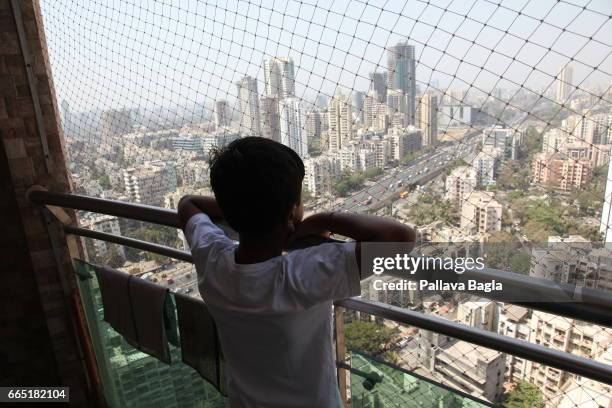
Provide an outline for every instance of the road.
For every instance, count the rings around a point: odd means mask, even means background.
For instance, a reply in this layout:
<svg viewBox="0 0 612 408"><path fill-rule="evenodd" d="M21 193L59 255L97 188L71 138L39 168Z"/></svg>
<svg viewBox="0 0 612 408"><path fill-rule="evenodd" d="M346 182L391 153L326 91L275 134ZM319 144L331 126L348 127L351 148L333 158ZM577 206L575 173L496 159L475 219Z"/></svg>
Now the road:
<svg viewBox="0 0 612 408"><path fill-rule="evenodd" d="M393 200L399 192L405 190L410 186L420 184L434 173L439 172L445 168L458 158L464 158L474 153L481 131L479 130L468 135L462 140L438 148L434 151L420 156L411 163L392 169L374 184L360 190L333 207L334 211L341 211L364 212L376 208L381 202Z"/></svg>

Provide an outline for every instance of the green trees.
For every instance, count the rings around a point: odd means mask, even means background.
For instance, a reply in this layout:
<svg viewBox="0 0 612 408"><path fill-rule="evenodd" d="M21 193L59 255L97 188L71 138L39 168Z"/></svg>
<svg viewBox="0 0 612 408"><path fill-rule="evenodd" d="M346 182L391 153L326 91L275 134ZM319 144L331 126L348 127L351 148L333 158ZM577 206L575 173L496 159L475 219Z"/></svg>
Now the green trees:
<svg viewBox="0 0 612 408"><path fill-rule="evenodd" d="M405 207L408 211L409 218L417 225L426 225L432 222L441 220L451 225L456 224L458 220L458 216L451 202L442 199L442 197L438 194L432 194L426 193L419 198L418 202L405 205Z"/></svg>
<svg viewBox="0 0 612 408"><path fill-rule="evenodd" d="M384 351L383 357L388 361L393 362L397 359L397 355L391 351L387 350L388 346L396 341L397 337L397 330L389 328L381 324L367 321L353 321L345 325L345 335L346 345L348 350L356 350L368 355L377 355Z"/></svg>
<svg viewBox="0 0 612 408"><path fill-rule="evenodd" d="M363 172L345 172L342 176L339 181L332 186L335 193L340 196L346 196L351 191L362 188L366 179L370 180L375 179L383 173L383 169L376 167L372 167Z"/></svg>
<svg viewBox="0 0 612 408"><path fill-rule="evenodd" d="M521 381L516 385L514 389L505 395L503 406L505 408L537 408L542 407L543 403L542 393L537 386L526 381Z"/></svg>

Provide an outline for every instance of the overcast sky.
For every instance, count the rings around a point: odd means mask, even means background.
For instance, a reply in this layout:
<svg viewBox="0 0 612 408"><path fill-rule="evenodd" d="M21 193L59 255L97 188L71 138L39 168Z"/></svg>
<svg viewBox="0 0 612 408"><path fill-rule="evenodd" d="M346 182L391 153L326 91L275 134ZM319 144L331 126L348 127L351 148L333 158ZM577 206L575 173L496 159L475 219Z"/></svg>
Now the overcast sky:
<svg viewBox="0 0 612 408"><path fill-rule="evenodd" d="M573 58L574 84L609 86L612 79L612 19L612 1L506 0L498 7L498 0L439 0L379 1L289 1L194 1L41 0L41 4L57 94L60 100L67 100L75 111L123 107L147 107L176 104L211 103L216 99L233 98L236 93L235 83L245 74L256 76L260 82L259 91L263 91L262 60L269 56L292 56L296 67L296 94L311 100L317 93L332 94L338 85L345 89L368 90L367 72L386 69L386 47L404 39L415 46L418 61L417 82L423 90L433 78L443 88L467 89L471 84L487 92L495 86L507 88L523 84L537 91L550 85L559 68Z"/></svg>

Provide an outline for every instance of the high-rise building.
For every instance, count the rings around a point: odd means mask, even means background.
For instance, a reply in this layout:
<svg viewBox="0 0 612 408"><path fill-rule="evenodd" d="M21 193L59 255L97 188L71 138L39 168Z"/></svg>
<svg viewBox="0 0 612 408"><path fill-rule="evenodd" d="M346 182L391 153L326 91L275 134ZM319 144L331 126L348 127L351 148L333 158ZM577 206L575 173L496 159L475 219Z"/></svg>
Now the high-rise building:
<svg viewBox="0 0 612 408"><path fill-rule="evenodd" d="M229 126L231 120L231 116L229 106L227 100L215 100L214 116L214 120L217 127Z"/></svg>
<svg viewBox="0 0 612 408"><path fill-rule="evenodd" d="M350 100L339 90L336 94L330 101L328 105L328 114L329 122L328 124L329 150L333 151L340 150L350 142L353 137L353 131L352 126L353 122L352 115L352 108Z"/></svg>
<svg viewBox="0 0 612 408"><path fill-rule="evenodd" d="M605 193L604 198L600 226L600 231L603 235L603 241L607 243L612 241L612 166L609 162L606 182Z"/></svg>
<svg viewBox="0 0 612 408"><path fill-rule="evenodd" d="M120 136L131 132L133 127L133 119L130 111L126 109L114 109L102 112L100 123L100 141L98 151L99 155L107 156L111 160L115 160L117 156L123 154L122 148L124 144L120 139Z"/></svg>
<svg viewBox="0 0 612 408"><path fill-rule="evenodd" d="M240 123L239 132L244 135L249 136L261 136L260 113L258 92L258 88L256 79L250 76L244 76L241 80L236 83L238 98L240 106Z"/></svg>
<svg viewBox="0 0 612 408"><path fill-rule="evenodd" d="M502 206L499 202L495 200L492 193L481 191L473 191L463 202L461 206L461 214L460 225L463 230L469 233L484 234L501 230L502 210Z"/></svg>
<svg viewBox="0 0 612 408"><path fill-rule="evenodd" d="M375 72L377 71L369 73L370 83L370 87L369 91L375 92L378 102L385 102L387 97L387 72Z"/></svg>
<svg viewBox="0 0 612 408"><path fill-rule="evenodd" d="M410 45L406 42L400 42L394 46L389 47L388 52L388 66L387 89L398 89L408 96L410 103L408 115L409 124L414 124L416 119L415 116L416 84L416 71L415 50L414 46Z"/></svg>
<svg viewBox="0 0 612 408"><path fill-rule="evenodd" d="M572 66L568 64L564 67L562 67L557 76L556 91L555 99L558 103L562 104L566 103L571 94L573 90L572 80L573 72Z"/></svg>
<svg viewBox="0 0 612 408"><path fill-rule="evenodd" d="M291 57L273 57L264 60L264 71L265 91L266 95L271 96L275 95L280 98L290 97L295 95L295 82L294 63Z"/></svg>
<svg viewBox="0 0 612 408"><path fill-rule="evenodd" d="M318 107L313 107L306 112L306 121L305 128L306 136L308 140L316 140L321 138L322 126L322 114Z"/></svg>
<svg viewBox="0 0 612 408"><path fill-rule="evenodd" d="M360 91L354 91L350 93L353 107L353 111L354 119L359 122L363 122L363 113L364 105L365 93Z"/></svg>
<svg viewBox="0 0 612 408"><path fill-rule="evenodd" d="M431 91L427 91L421 96L417 105L417 126L422 130L423 144L422 142L423 147L432 147L437 144L438 130L437 122L438 106L437 96Z"/></svg>
<svg viewBox="0 0 612 408"><path fill-rule="evenodd" d="M262 136L273 140L279 142L281 141L280 128L279 97L273 95L265 95L260 98L260 103L262 118Z"/></svg>
<svg viewBox="0 0 612 408"><path fill-rule="evenodd" d="M300 157L304 158L308 157L308 142L305 130L305 113L301 102L298 98L292 97L283 99L279 102L280 118L280 142L294 150Z"/></svg>
<svg viewBox="0 0 612 408"><path fill-rule="evenodd" d="M399 119L396 123L400 126L393 126L396 127L404 127L409 124L408 113L408 106L407 95L398 89L389 89L387 93L387 97L386 101L388 114L391 117L389 121L393 122L393 117L398 117Z"/></svg>
<svg viewBox="0 0 612 408"><path fill-rule="evenodd" d="M387 113L388 109L386 104L378 101L377 97L375 92L370 91L364 98L363 119L363 124L366 129L380 130L385 131L387 127L388 121Z"/></svg>

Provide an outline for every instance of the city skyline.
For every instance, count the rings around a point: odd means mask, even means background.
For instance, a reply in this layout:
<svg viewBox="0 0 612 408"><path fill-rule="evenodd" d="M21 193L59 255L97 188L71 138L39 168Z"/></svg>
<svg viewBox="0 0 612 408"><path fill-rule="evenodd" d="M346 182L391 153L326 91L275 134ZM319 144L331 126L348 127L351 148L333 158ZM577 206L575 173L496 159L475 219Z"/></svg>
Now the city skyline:
<svg viewBox="0 0 612 408"><path fill-rule="evenodd" d="M67 50L53 37L64 30L51 30L48 39L59 99L68 101L75 111L139 106L147 108L191 102L205 104L222 97L237 98L232 84L247 74L265 83L263 60L284 55L292 56L297 68L295 73L296 95L304 100L313 100L319 92L332 97L337 86L350 90L368 90L369 73L386 67L386 50L400 41L407 41L415 47L417 65L417 85L423 89L437 81L440 88L466 89L473 84L487 93L495 87L508 88L524 85L539 92L540 87L554 87L554 77L562 66L571 61L563 55L574 57L574 81L609 86L612 60L583 45L577 35L568 33L584 31L586 26L580 25L586 16L592 17L590 36L597 42L612 37L610 24L597 25L601 18L594 12L563 5L568 15L563 18L558 12L546 14L552 8L543 2L530 3L519 17L510 6L503 8L478 0L478 7L459 6L453 13L442 13L442 7L437 5L426 6L418 2L407 4L411 11L422 11L418 23L392 6L384 13L375 5L362 7L395 29L377 28L369 21L362 23L369 37L351 41L345 33L359 21L356 17L341 19L339 11L330 9L325 32L318 25L306 34L309 18L319 17L317 6L304 5L312 14L292 16L295 25L289 30L282 25L281 13L264 5L252 7L262 14L266 14L272 27L281 27L276 32L288 34L263 43L251 27L257 20L246 16L233 1L224 6L203 5L201 21L186 20L175 27L168 26L169 20L161 18L156 22L165 38L147 32L144 22L163 12L169 5L155 5L160 9L147 10L135 6L123 14L99 4L71 8L78 12L90 12L79 17L90 24L79 25L78 52ZM241 17L246 25L242 39L227 40L223 38L223 19L233 15ZM143 48L142 36L149 36L162 44L173 45L180 54L151 54L155 48ZM76 93L77 84L70 80L71 68L75 64L88 74L90 89ZM54 26L61 25L65 14L44 2L42 6L47 24ZM108 20L131 25L131 30L119 34L104 26ZM184 45L183 38L191 38L189 44L208 43L206 56ZM546 23L534 29L534 20L546 16ZM157 86L153 89L145 85L154 75ZM314 56L309 50L309 45L320 44ZM602 1L588 6L605 10ZM214 17L213 9L221 9L223 17ZM248 58L243 55L245 44L250 44ZM565 25L567 29L560 38L558 28ZM126 74L120 77L111 74L119 69ZM96 35L99 31L107 33L98 42ZM201 25L210 16L210 29ZM116 43L125 44L121 49L110 48ZM114 78L114 87L107 87L109 78ZM92 20L91 13L106 17ZM508 29L509 17L517 17ZM462 11L469 19L461 22ZM496 74L503 73L504 79L500 81ZM132 55L142 55L137 62ZM457 77L450 85L451 74ZM488 21L486 27L477 21ZM187 63L191 71L182 69ZM526 69L535 65L535 72ZM432 22L440 19L439 27ZM69 52L71 64L66 62Z"/></svg>

